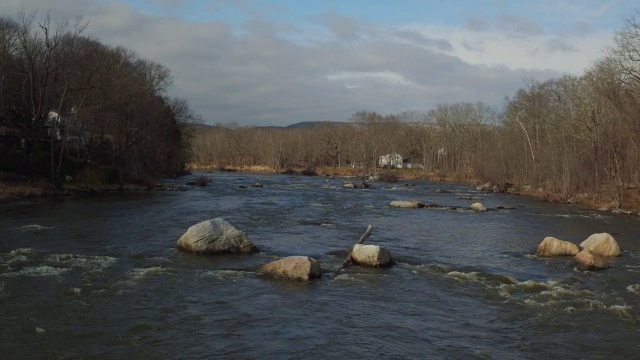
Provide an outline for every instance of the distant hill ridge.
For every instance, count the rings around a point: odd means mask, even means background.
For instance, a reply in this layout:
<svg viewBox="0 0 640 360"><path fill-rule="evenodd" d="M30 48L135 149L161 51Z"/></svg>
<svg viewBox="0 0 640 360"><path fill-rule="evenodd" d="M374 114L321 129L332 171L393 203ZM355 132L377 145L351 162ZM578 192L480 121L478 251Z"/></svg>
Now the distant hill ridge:
<svg viewBox="0 0 640 360"><path fill-rule="evenodd" d="M315 127L327 124L339 124L343 125L350 124L349 122L327 121L306 121L304 122L300 122L285 126L270 125L268 126L247 126L248 128L271 129L296 129L315 128ZM221 125L197 124L191 125L196 129L203 129L210 128L218 126L229 127L223 124Z"/></svg>
<svg viewBox="0 0 640 360"><path fill-rule="evenodd" d="M320 125L331 124L347 124L347 122L327 121L308 121L304 122L300 122L289 125L284 128L289 128L293 129L298 128L311 128L316 127Z"/></svg>

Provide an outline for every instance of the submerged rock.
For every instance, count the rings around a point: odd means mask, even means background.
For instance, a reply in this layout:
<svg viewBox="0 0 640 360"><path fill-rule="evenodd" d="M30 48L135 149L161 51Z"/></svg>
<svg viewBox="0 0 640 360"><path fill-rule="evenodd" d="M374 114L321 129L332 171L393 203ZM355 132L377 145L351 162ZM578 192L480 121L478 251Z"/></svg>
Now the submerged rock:
<svg viewBox="0 0 640 360"><path fill-rule="evenodd" d="M193 225L181 236L177 242L178 248L182 250L197 253L249 253L256 252L257 249L244 232L239 230L222 218L216 218Z"/></svg>
<svg viewBox="0 0 640 360"><path fill-rule="evenodd" d="M482 198L474 196L466 195L461 195L460 194L459 199L466 200L470 200L477 201L482 200Z"/></svg>
<svg viewBox="0 0 640 360"><path fill-rule="evenodd" d="M501 210L513 210L517 208L514 206L497 206L496 209Z"/></svg>
<svg viewBox="0 0 640 360"><path fill-rule="evenodd" d="M427 204L417 201L392 201L389 205L390 207L403 208L422 208L427 206Z"/></svg>
<svg viewBox="0 0 640 360"><path fill-rule="evenodd" d="M470 205L470 209L478 212L482 212L487 211L487 208L482 204L478 202L477 202Z"/></svg>
<svg viewBox="0 0 640 360"><path fill-rule="evenodd" d="M603 257L615 257L621 255L621 251L616 241L610 234L606 233L594 233L579 245L584 249L586 249L596 254Z"/></svg>
<svg viewBox="0 0 640 360"><path fill-rule="evenodd" d="M356 186L351 182L344 182L342 185L343 188L352 189L356 188Z"/></svg>
<svg viewBox="0 0 640 360"><path fill-rule="evenodd" d="M567 255L574 256L580 252L580 250L578 246L570 242L557 239L553 237L545 237L543 241L539 245L536 252L537 256L547 257L556 256L565 256Z"/></svg>
<svg viewBox="0 0 640 360"><path fill-rule="evenodd" d="M437 188L432 191L435 193L441 193L446 194L451 193L451 191L446 189Z"/></svg>
<svg viewBox="0 0 640 360"><path fill-rule="evenodd" d="M579 252L574 258L574 263L577 269L581 271L587 271L600 270L608 268L609 266L605 260L600 256L589 250L586 249Z"/></svg>
<svg viewBox="0 0 640 360"><path fill-rule="evenodd" d="M319 278L321 277L321 264L316 260L306 256L290 256L261 266L257 271L258 274L270 277L293 280L300 280L307 281Z"/></svg>
<svg viewBox="0 0 640 360"><path fill-rule="evenodd" d="M377 245L371 245L355 244L351 254L351 261L355 264L362 266L375 267L383 267L392 265L393 262L391 254L389 251L382 247Z"/></svg>

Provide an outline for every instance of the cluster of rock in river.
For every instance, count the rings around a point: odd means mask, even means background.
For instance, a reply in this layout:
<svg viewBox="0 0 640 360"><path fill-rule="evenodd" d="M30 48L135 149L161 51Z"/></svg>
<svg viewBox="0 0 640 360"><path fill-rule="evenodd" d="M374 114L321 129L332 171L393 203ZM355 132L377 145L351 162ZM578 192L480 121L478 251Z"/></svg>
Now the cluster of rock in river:
<svg viewBox="0 0 640 360"><path fill-rule="evenodd" d="M198 254L217 254L221 253L244 254L254 253L258 251L257 247L250 241L247 235L222 218L215 218L191 226L177 241L178 249ZM322 273L321 265L317 260L307 256L291 256L260 266L256 272L260 275L277 278L297 280L310 280L320 278ZM375 267L390 266L393 262L390 252L381 246L357 244L350 250L346 263L351 263L362 266Z"/></svg>
<svg viewBox="0 0 640 360"><path fill-rule="evenodd" d="M613 236L607 233L595 233L590 236L579 245L552 237L546 237L537 248L536 255L542 257L565 256L574 256L573 262L578 270L585 271L606 269L610 266L604 258L616 257L620 256L621 252L619 246Z"/></svg>
<svg viewBox="0 0 640 360"><path fill-rule="evenodd" d="M243 254L256 253L258 250L245 233L239 230L222 218L215 218L191 226L177 241L177 247L181 250L198 254L218 254L222 253ZM609 265L604 258L620 256L621 252L616 240L609 233L597 233L590 236L579 245L552 237L546 237L537 248L536 255L541 257L564 256L574 256L574 262L577 269L584 271L606 269ZM257 274L269 277L305 281L321 278L322 270L321 265L316 259L306 256L291 256L259 266ZM363 236L348 252L347 258L337 272L350 263L361 266L372 267L385 267L393 264L393 259L391 253L383 247L377 245L361 244L370 234L371 226ZM396 207L419 207L414 202L398 203Z"/></svg>

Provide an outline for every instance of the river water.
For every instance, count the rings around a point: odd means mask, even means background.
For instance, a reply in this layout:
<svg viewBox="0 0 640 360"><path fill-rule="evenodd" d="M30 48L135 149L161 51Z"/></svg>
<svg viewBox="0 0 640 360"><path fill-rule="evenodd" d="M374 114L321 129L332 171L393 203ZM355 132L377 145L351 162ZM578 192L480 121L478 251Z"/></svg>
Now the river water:
<svg viewBox="0 0 640 360"><path fill-rule="evenodd" d="M211 359L317 358L568 359L640 359L640 218L539 202L519 196L477 193L467 185L421 182L375 183L376 189L343 189L339 178L213 173L211 185L186 191L39 200L0 205L0 359ZM191 224L221 216L246 233L262 252L247 256L206 256L181 253L175 249L176 240ZM594 232L611 232L623 250L622 257L611 260L611 268L600 272L577 272L569 258L540 259L531 254L546 235L579 243ZM325 272L322 279L309 283L268 280L253 273L257 266L288 255L307 255L319 259ZM374 231L366 243L383 245L393 253L397 265L384 269L349 267L336 277L332 272L343 260L341 252L357 240L370 223ZM386 206L392 200L416 200L466 208L472 202L459 196L478 196L487 207L514 207L482 213L448 209L397 209ZM259 181L264 187L249 187ZM188 177L173 182L181 185Z"/></svg>

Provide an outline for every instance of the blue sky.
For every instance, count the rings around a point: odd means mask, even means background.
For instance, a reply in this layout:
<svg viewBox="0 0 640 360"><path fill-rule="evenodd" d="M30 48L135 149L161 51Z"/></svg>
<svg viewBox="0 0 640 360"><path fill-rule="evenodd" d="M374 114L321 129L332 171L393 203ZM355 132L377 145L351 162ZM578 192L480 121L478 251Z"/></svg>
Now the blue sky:
<svg viewBox="0 0 640 360"><path fill-rule="evenodd" d="M325 0L321 1L313 0L287 0L267 1L263 0L215 1L180 1L129 0L125 2L140 10L158 15L187 17L202 20L220 19L219 14L227 15L232 13L247 20L251 17L245 15L257 11L272 13L281 10L292 19L299 19L309 15L333 11L341 14L387 25L396 25L408 22L439 22L445 24L463 23L469 17L490 17L503 13L510 13L535 17L546 15L550 16L545 21L550 23L568 15L575 16L581 12L587 21L592 13L605 9L608 18L600 16L605 22L621 20L616 18L626 16L632 4L622 1L554 1L550 3L546 1L488 0L397 0L393 1L385 0ZM110 2L102 0L103 4ZM570 12L571 7L576 11Z"/></svg>
<svg viewBox="0 0 640 360"><path fill-rule="evenodd" d="M15 16L22 7L27 11L50 11L57 20L82 15L89 23L88 31L109 45L122 45L136 51L139 56L162 63L171 69L175 82L171 95L188 99L194 111L209 123L236 123L242 125L285 125L301 121L333 120L344 121L357 111L364 110L392 113L413 110L427 110L440 103L483 101L499 110L505 97L510 96L532 79L540 81L569 74L580 74L605 55L615 33L640 6L637 1L553 0L525 1L488 0L429 1L333 0L322 1L213 0L0 0L0 16Z"/></svg>
<svg viewBox="0 0 640 360"><path fill-rule="evenodd" d="M411 23L427 23L454 26L465 24L469 19L480 18L490 20L509 14L534 19L546 31L553 32L566 30L579 21L588 23L594 31L618 29L621 23L633 12L634 6L633 1L576 0L572 1L472 0L396 0L392 1L374 0L326 0L322 1L312 0L297 1L293 0L265 1L256 0L224 1L175 1L131 0L126 2L141 11L162 16L175 16L194 21L224 21L239 25L256 17L260 16L281 22L289 22L303 26L317 14L334 13L385 26L395 26Z"/></svg>

